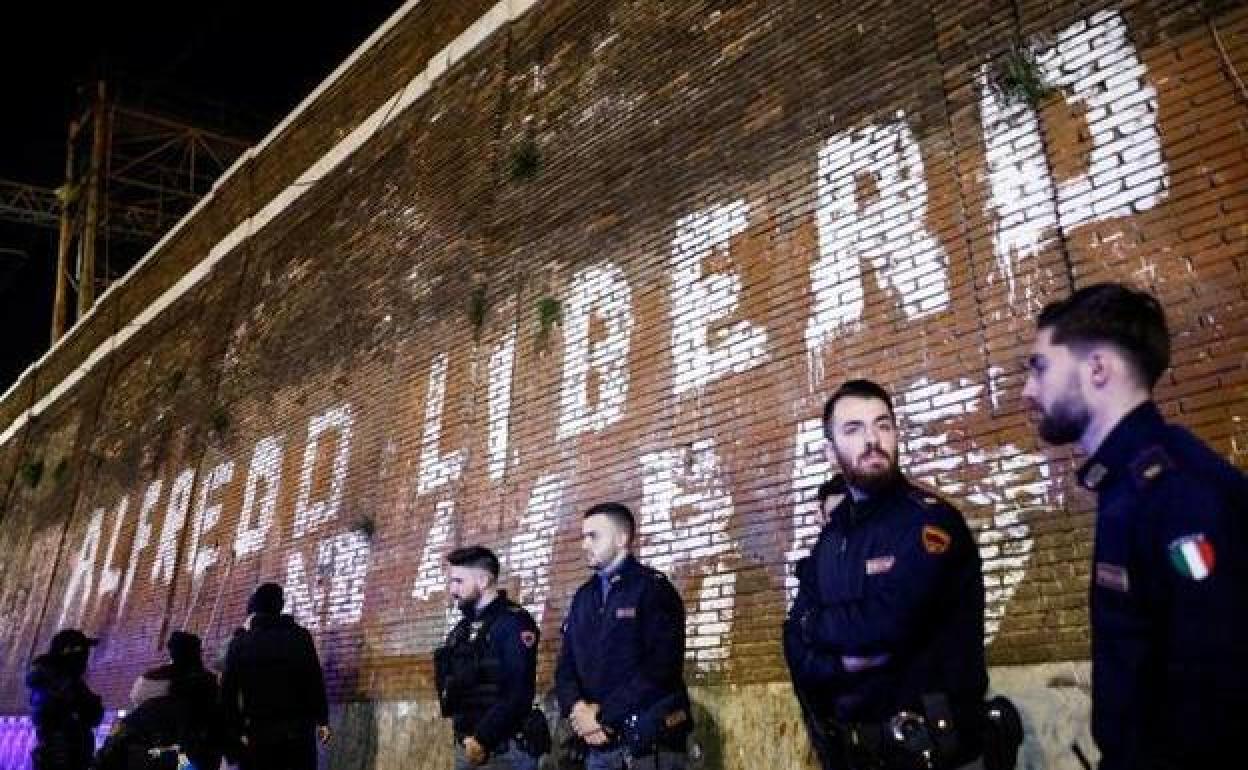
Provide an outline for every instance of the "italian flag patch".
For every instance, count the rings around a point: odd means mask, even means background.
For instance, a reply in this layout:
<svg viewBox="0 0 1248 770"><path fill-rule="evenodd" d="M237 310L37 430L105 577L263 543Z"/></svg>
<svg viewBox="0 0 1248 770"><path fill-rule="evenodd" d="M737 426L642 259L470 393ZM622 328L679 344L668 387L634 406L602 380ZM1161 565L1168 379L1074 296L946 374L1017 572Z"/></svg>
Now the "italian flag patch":
<svg viewBox="0 0 1248 770"><path fill-rule="evenodd" d="M1185 577L1198 581L1205 579L1212 573L1215 562L1215 553L1212 545L1203 534L1195 534L1178 538L1171 542L1168 547L1171 563L1179 573Z"/></svg>

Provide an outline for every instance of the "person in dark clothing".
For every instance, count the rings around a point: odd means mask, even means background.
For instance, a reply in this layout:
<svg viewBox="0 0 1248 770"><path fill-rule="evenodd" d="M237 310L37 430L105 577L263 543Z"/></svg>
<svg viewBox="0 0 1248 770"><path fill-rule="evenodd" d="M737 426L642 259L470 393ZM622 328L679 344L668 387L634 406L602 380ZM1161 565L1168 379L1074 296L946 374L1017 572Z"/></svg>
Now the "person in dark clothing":
<svg viewBox="0 0 1248 770"><path fill-rule="evenodd" d="M531 615L497 588L499 561L488 548L473 546L454 550L446 557L449 565L449 594L463 613L463 618L451 631L444 646L435 653L436 679L444 716L451 717L456 746L455 769L486 767L495 770L536 770L537 761L526 741L517 738L531 712L535 693L538 629Z"/></svg>
<svg viewBox="0 0 1248 770"><path fill-rule="evenodd" d="M556 690L562 715L570 719L573 729L587 745L586 770L618 770L643 758L642 766L665 770L681 770L687 763L686 741L692 727L691 709L683 677L686 631L684 604L676 590L662 573L640 563L632 554L636 528L632 511L622 503L606 502L587 509L582 522L583 546L594 575L577 590L563 626L563 638L555 675Z"/></svg>
<svg viewBox="0 0 1248 770"><path fill-rule="evenodd" d="M795 694L798 699L801 715L817 759L823 768L835 767L840 755L840 747L835 738L826 728L813 707L823 692L818 682L804 680L800 675L800 661L793 659L799 649L791 636L797 629L791 624L785 624L784 649ZM848 492L844 478L838 474L834 478L824 481L817 490L817 500L822 524L826 525L832 512ZM810 572L811 557L807 555L798 560L795 569L803 604L809 603L811 599L807 594L813 590L814 579Z"/></svg>
<svg viewBox="0 0 1248 770"><path fill-rule="evenodd" d="M317 738L323 745L329 742L328 706L322 670L311 635L289 615L282 614L284 595L281 586L266 582L258 587L248 602L249 619L244 630L232 638L227 654L221 689L227 727L244 746L240 763L245 770L314 770L317 764Z"/></svg>
<svg viewBox="0 0 1248 770"><path fill-rule="evenodd" d="M216 676L205 668L202 658L202 642L198 636L184 631L173 631L166 644L171 662L145 672L136 681L131 692L131 702L136 705L149 699L150 692L169 696L178 702L182 716L177 741L196 768L217 768L220 764L225 736L219 689Z"/></svg>
<svg viewBox="0 0 1248 770"><path fill-rule="evenodd" d="M78 629L65 629L56 633L51 640L48 651L33 660L26 679L33 721L36 731L36 745L32 752L33 770L83 770L88 767L94 752L94 730L102 720L104 711L102 701L84 682L91 648L99 643L97 639L89 638Z"/></svg>
<svg viewBox="0 0 1248 770"><path fill-rule="evenodd" d="M113 728L97 755L93 770L174 770L179 767L179 754L186 756L181 750L181 738L189 721L189 703L170 694L171 680L147 671L140 679L132 691L132 711L114 724ZM218 770L219 760L217 765L204 765L192 762L196 770Z"/></svg>
<svg viewBox="0 0 1248 770"><path fill-rule="evenodd" d="M1077 443L1088 458L1077 474L1080 484L1098 495L1090 603L1092 654L1092 733L1101 751L1101 770L1152 770L1226 766L1241 754L1242 733L1248 719L1248 477L1182 427L1167 425L1151 394L1170 361L1170 340L1164 310L1154 297L1118 283L1091 285L1045 307L1039 315L1023 395L1037 420L1040 437L1052 444Z"/></svg>
<svg viewBox="0 0 1248 770"><path fill-rule="evenodd" d="M879 385L863 379L846 382L827 402L823 416L829 451L841 471L847 493L830 513L808 560L799 570L799 591L784 628L785 652L798 693L830 749L819 753L825 768L905 768L923 762L939 768L957 767L977 760L981 752L983 698L988 682L984 652L984 591L979 551L961 514L944 500L910 483L899 470L896 425L891 399Z"/></svg>

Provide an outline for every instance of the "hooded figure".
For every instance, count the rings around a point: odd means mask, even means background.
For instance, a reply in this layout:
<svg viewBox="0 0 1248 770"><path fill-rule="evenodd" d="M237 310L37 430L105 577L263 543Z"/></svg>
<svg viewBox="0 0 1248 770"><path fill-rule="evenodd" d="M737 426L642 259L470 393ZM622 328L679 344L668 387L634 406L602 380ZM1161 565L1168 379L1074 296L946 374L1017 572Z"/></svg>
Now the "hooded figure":
<svg viewBox="0 0 1248 770"><path fill-rule="evenodd" d="M104 711L101 699L82 681L88 666L90 648L98 644L98 640L88 637L78 629L63 629L53 636L47 651L33 660L25 682L29 688L32 719L36 729L36 745L32 752L33 770L85 770L91 762L94 746L94 728L100 724Z"/></svg>

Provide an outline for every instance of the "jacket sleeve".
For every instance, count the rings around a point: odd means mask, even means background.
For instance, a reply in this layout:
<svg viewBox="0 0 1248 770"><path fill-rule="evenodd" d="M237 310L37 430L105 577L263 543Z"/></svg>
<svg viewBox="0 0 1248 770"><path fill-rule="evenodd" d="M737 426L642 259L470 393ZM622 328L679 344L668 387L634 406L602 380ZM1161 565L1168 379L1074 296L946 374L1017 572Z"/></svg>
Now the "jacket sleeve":
<svg viewBox="0 0 1248 770"><path fill-rule="evenodd" d="M900 531L894 550L895 566L887 573L873 577L877 583L868 596L822 604L806 613L802 621L806 639L818 648L842 655L873 655L894 653L910 638L923 620L925 609L946 583L945 577L964 559L974 558L974 546L961 522L947 521L947 517L916 516L912 522Z"/></svg>
<svg viewBox="0 0 1248 770"><path fill-rule="evenodd" d="M600 705L598 720L602 724L618 728L627 717L646 705L656 695L664 695L681 686L686 637L684 604L672 584L664 577L645 577L647 581L638 610L641 615L643 649L637 674L617 687Z"/></svg>
<svg viewBox="0 0 1248 770"><path fill-rule="evenodd" d="M798 562L795 570L799 581L797 596L783 626L783 650L794 688L800 699L814 687L829 683L843 673L838 657L816 649L807 641L802 630L802 619L819 605L812 575L810 557L805 557Z"/></svg>
<svg viewBox="0 0 1248 770"><path fill-rule="evenodd" d="M574 597L561 631L562 636L555 674L555 689L561 715L566 718L574 705L584 697L577 666L572 638L574 620L576 613L577 601L581 595L579 591Z"/></svg>
<svg viewBox="0 0 1248 770"><path fill-rule="evenodd" d="M304 629L302 633L306 650L306 672L307 692L309 712L318 726L325 726L329 725L328 712L328 704L323 672L314 641L310 633Z"/></svg>
<svg viewBox="0 0 1248 770"><path fill-rule="evenodd" d="M491 643L500 663L500 700L483 714L475 727L474 735L487 751L492 752L515 731L533 703L536 677L537 630L531 619L518 613L509 613L507 617L495 622Z"/></svg>
<svg viewBox="0 0 1248 770"><path fill-rule="evenodd" d="M238 648L240 635L236 632L229 643L225 657L225 662L221 684L221 716L224 728L230 736L236 736L241 732L243 724L240 701L241 690L238 666L239 662Z"/></svg>

